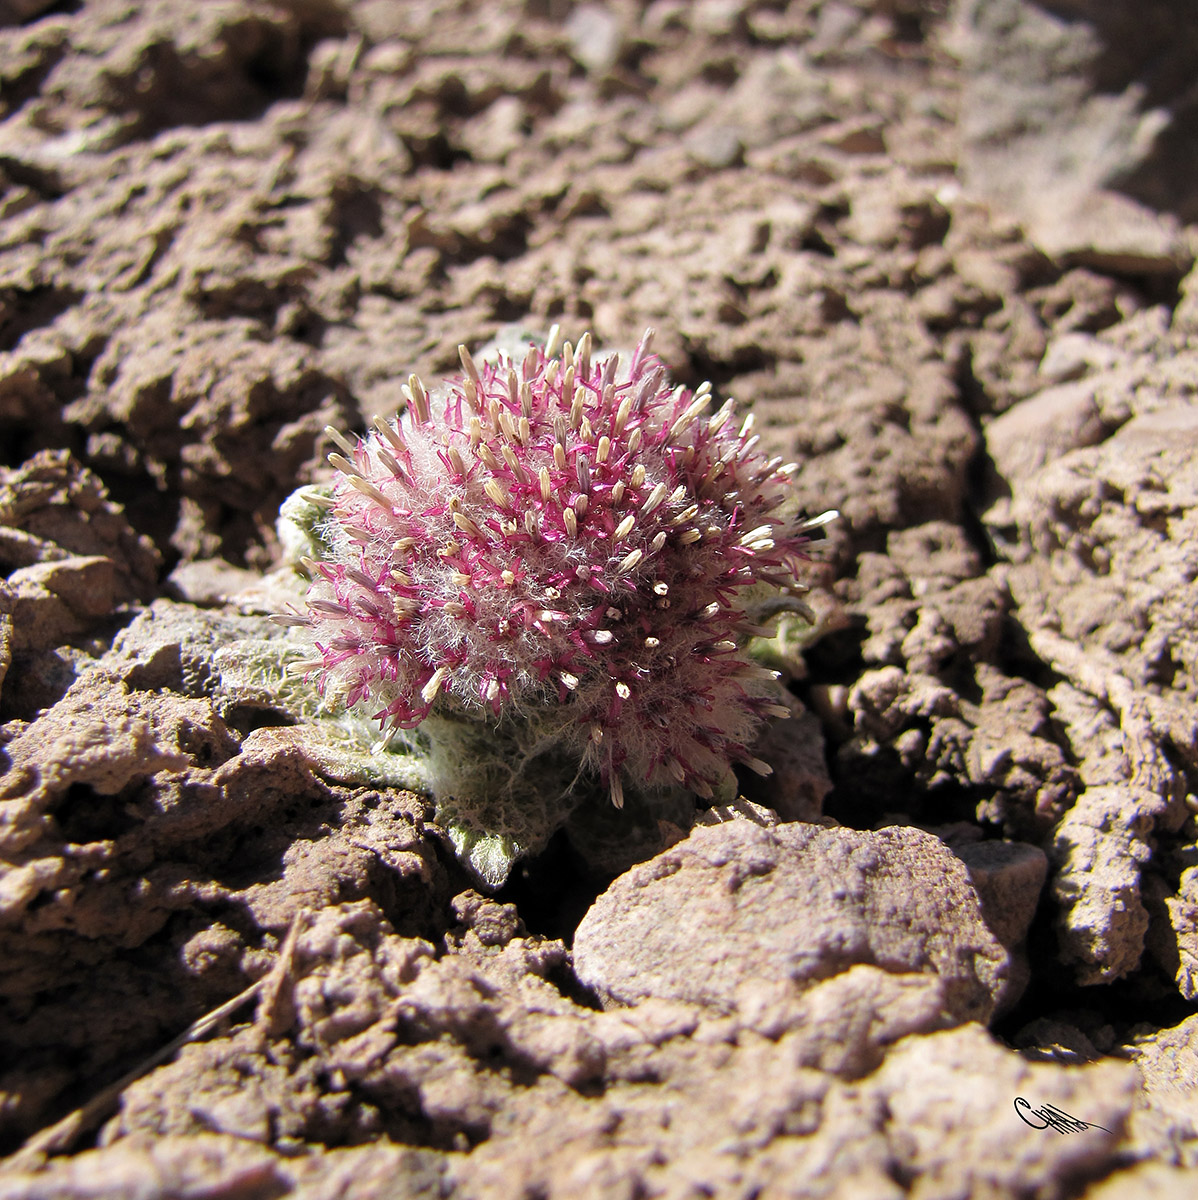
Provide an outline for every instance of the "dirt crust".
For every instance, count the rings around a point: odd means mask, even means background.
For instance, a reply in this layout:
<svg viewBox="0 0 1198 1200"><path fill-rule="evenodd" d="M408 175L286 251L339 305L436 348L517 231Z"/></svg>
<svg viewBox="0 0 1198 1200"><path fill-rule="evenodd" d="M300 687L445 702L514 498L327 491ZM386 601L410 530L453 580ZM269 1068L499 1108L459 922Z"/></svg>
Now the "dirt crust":
<svg viewBox="0 0 1198 1200"><path fill-rule="evenodd" d="M587 0L230 0L226 3L0 0L0 1155L0 1200L114 1197L734 1197L1183 1196L1198 1161L1198 682L1198 157L1197 26L1188 0L1120 6L1089 0ZM328 479L326 424L350 434L399 408L410 371L435 378L512 324L548 329L631 346L647 326L677 380L737 397L771 451L796 462L795 497L806 512L840 511L815 549L805 658L788 677L797 714L766 731L756 751L776 772L684 828L662 821L623 873L589 870L560 838L492 897L472 889L418 793L360 774L286 709L282 676L253 688L233 665L286 650L269 617L294 589L274 521L293 488ZM134 1079L128 1073L207 1013L240 996L225 1018ZM28 1142L117 1081L120 1087L70 1130ZM1065 1131L1028 1114L1051 1105L1074 1121Z"/></svg>

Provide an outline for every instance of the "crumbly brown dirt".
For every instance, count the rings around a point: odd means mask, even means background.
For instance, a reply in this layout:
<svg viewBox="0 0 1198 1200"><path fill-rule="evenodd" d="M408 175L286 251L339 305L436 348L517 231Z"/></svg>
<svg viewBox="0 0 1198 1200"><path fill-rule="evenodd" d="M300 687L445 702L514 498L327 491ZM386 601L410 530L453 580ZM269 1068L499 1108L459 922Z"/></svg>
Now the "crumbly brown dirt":
<svg viewBox="0 0 1198 1200"><path fill-rule="evenodd" d="M1198 26L1187 0L1105 5L1093 0L595 0L230 0L226 3L0 0L0 1155L0 1200L100 1197L1028 1197L1189 1196L1198 1164L1198 636L1198 208L1198 106L1191 81ZM325 477L325 424L350 432L397 407L409 371L437 377L512 321L627 346L648 326L677 379L737 397L774 451L798 462L797 496L809 513L840 509L811 571L817 626L794 692L807 711L765 733L758 751L776 770L614 879L593 876L556 842L494 898L478 895L441 844L422 796L344 778L269 699L242 704L221 685L220 650L282 634L268 623L279 504L295 486ZM254 983L245 1003L55 1143L22 1145ZM1046 1127L1048 1104L1075 1124Z"/></svg>

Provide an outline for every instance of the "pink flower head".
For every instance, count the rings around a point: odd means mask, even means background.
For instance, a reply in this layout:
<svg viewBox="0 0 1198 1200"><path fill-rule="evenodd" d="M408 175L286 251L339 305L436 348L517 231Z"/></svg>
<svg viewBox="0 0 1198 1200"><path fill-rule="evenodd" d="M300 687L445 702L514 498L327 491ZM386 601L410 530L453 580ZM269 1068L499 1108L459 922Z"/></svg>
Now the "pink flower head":
<svg viewBox="0 0 1198 1200"><path fill-rule="evenodd" d="M707 798L735 761L768 770L748 749L764 716L783 715L775 675L752 662L742 647L748 636L764 632L745 615L751 589L792 586L806 528L780 516L794 467L760 452L751 415L738 425L730 400L709 417L710 389L673 387L645 336L626 365L616 356L592 358L589 334L554 353L555 330L545 347L531 346L521 363L502 356L480 368L462 347L463 375L430 395L415 375L408 381L406 412L353 445L334 433L344 452L329 457L340 473L323 528L329 559L308 564L312 579L305 618L320 656L312 665L323 693L342 694L347 705L370 704L382 728L411 729L435 708L495 722L554 707L553 736L599 776L619 807L625 779L641 788L680 784Z"/></svg>

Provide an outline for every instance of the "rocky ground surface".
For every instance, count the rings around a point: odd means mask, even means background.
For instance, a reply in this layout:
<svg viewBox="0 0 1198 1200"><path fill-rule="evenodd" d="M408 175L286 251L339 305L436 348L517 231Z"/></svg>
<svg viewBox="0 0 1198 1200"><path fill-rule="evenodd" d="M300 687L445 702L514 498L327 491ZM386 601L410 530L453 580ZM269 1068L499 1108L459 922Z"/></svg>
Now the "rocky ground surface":
<svg viewBox="0 0 1198 1200"><path fill-rule="evenodd" d="M0 1197L730 1197L1191 1196L1198 1159L1198 633L1198 102L1191 86L1198 26L1185 1L1103 5L1094 0L667 0L572 4L564 0L230 0L226 3L0 0L0 1152ZM751 406L767 441L803 465L795 484L809 513L838 507L811 593L819 634L792 689L807 711L762 738L775 774L614 880L589 876L557 845L492 898L475 891L439 840L422 797L339 777L282 714L241 698L222 673L220 650L273 631L259 580L280 558L273 522L291 488L324 477L325 424L351 431L399 405L399 379L452 372L459 341L476 347L514 320L624 346L650 324L675 375ZM240 1007L56 1136L24 1144L249 987ZM1043 1124L1047 1104L1077 1119L1066 1133Z"/></svg>

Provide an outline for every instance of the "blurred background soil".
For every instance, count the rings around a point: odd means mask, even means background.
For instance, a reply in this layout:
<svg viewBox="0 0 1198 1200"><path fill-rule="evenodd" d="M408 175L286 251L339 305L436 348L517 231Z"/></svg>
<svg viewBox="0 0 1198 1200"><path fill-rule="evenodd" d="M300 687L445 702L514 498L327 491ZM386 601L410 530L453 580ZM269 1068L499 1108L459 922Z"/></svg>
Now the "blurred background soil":
<svg viewBox="0 0 1198 1200"><path fill-rule="evenodd" d="M255 980L270 982L214 1032L148 1075L50 1158L28 1153L0 1161L0 1196L1184 1196L1198 1164L1198 632L1198 17L1188 0L595 0L221 0L0 0L0 1139L7 1155ZM745 795L782 816L708 814L693 835L615 881L590 876L556 843L494 899L478 895L438 840L422 797L337 776L267 697L245 697L222 676L218 650L266 636L279 504L298 485L327 477L325 425L351 432L400 407L400 380L454 373L458 353L514 323L627 347L649 326L677 381L737 397L773 451L802 464L794 485L807 512L840 509L811 573L817 625L794 695L806 711L762 739L776 776ZM1017 1095L1093 1126L1064 1133L1019 1119Z"/></svg>

